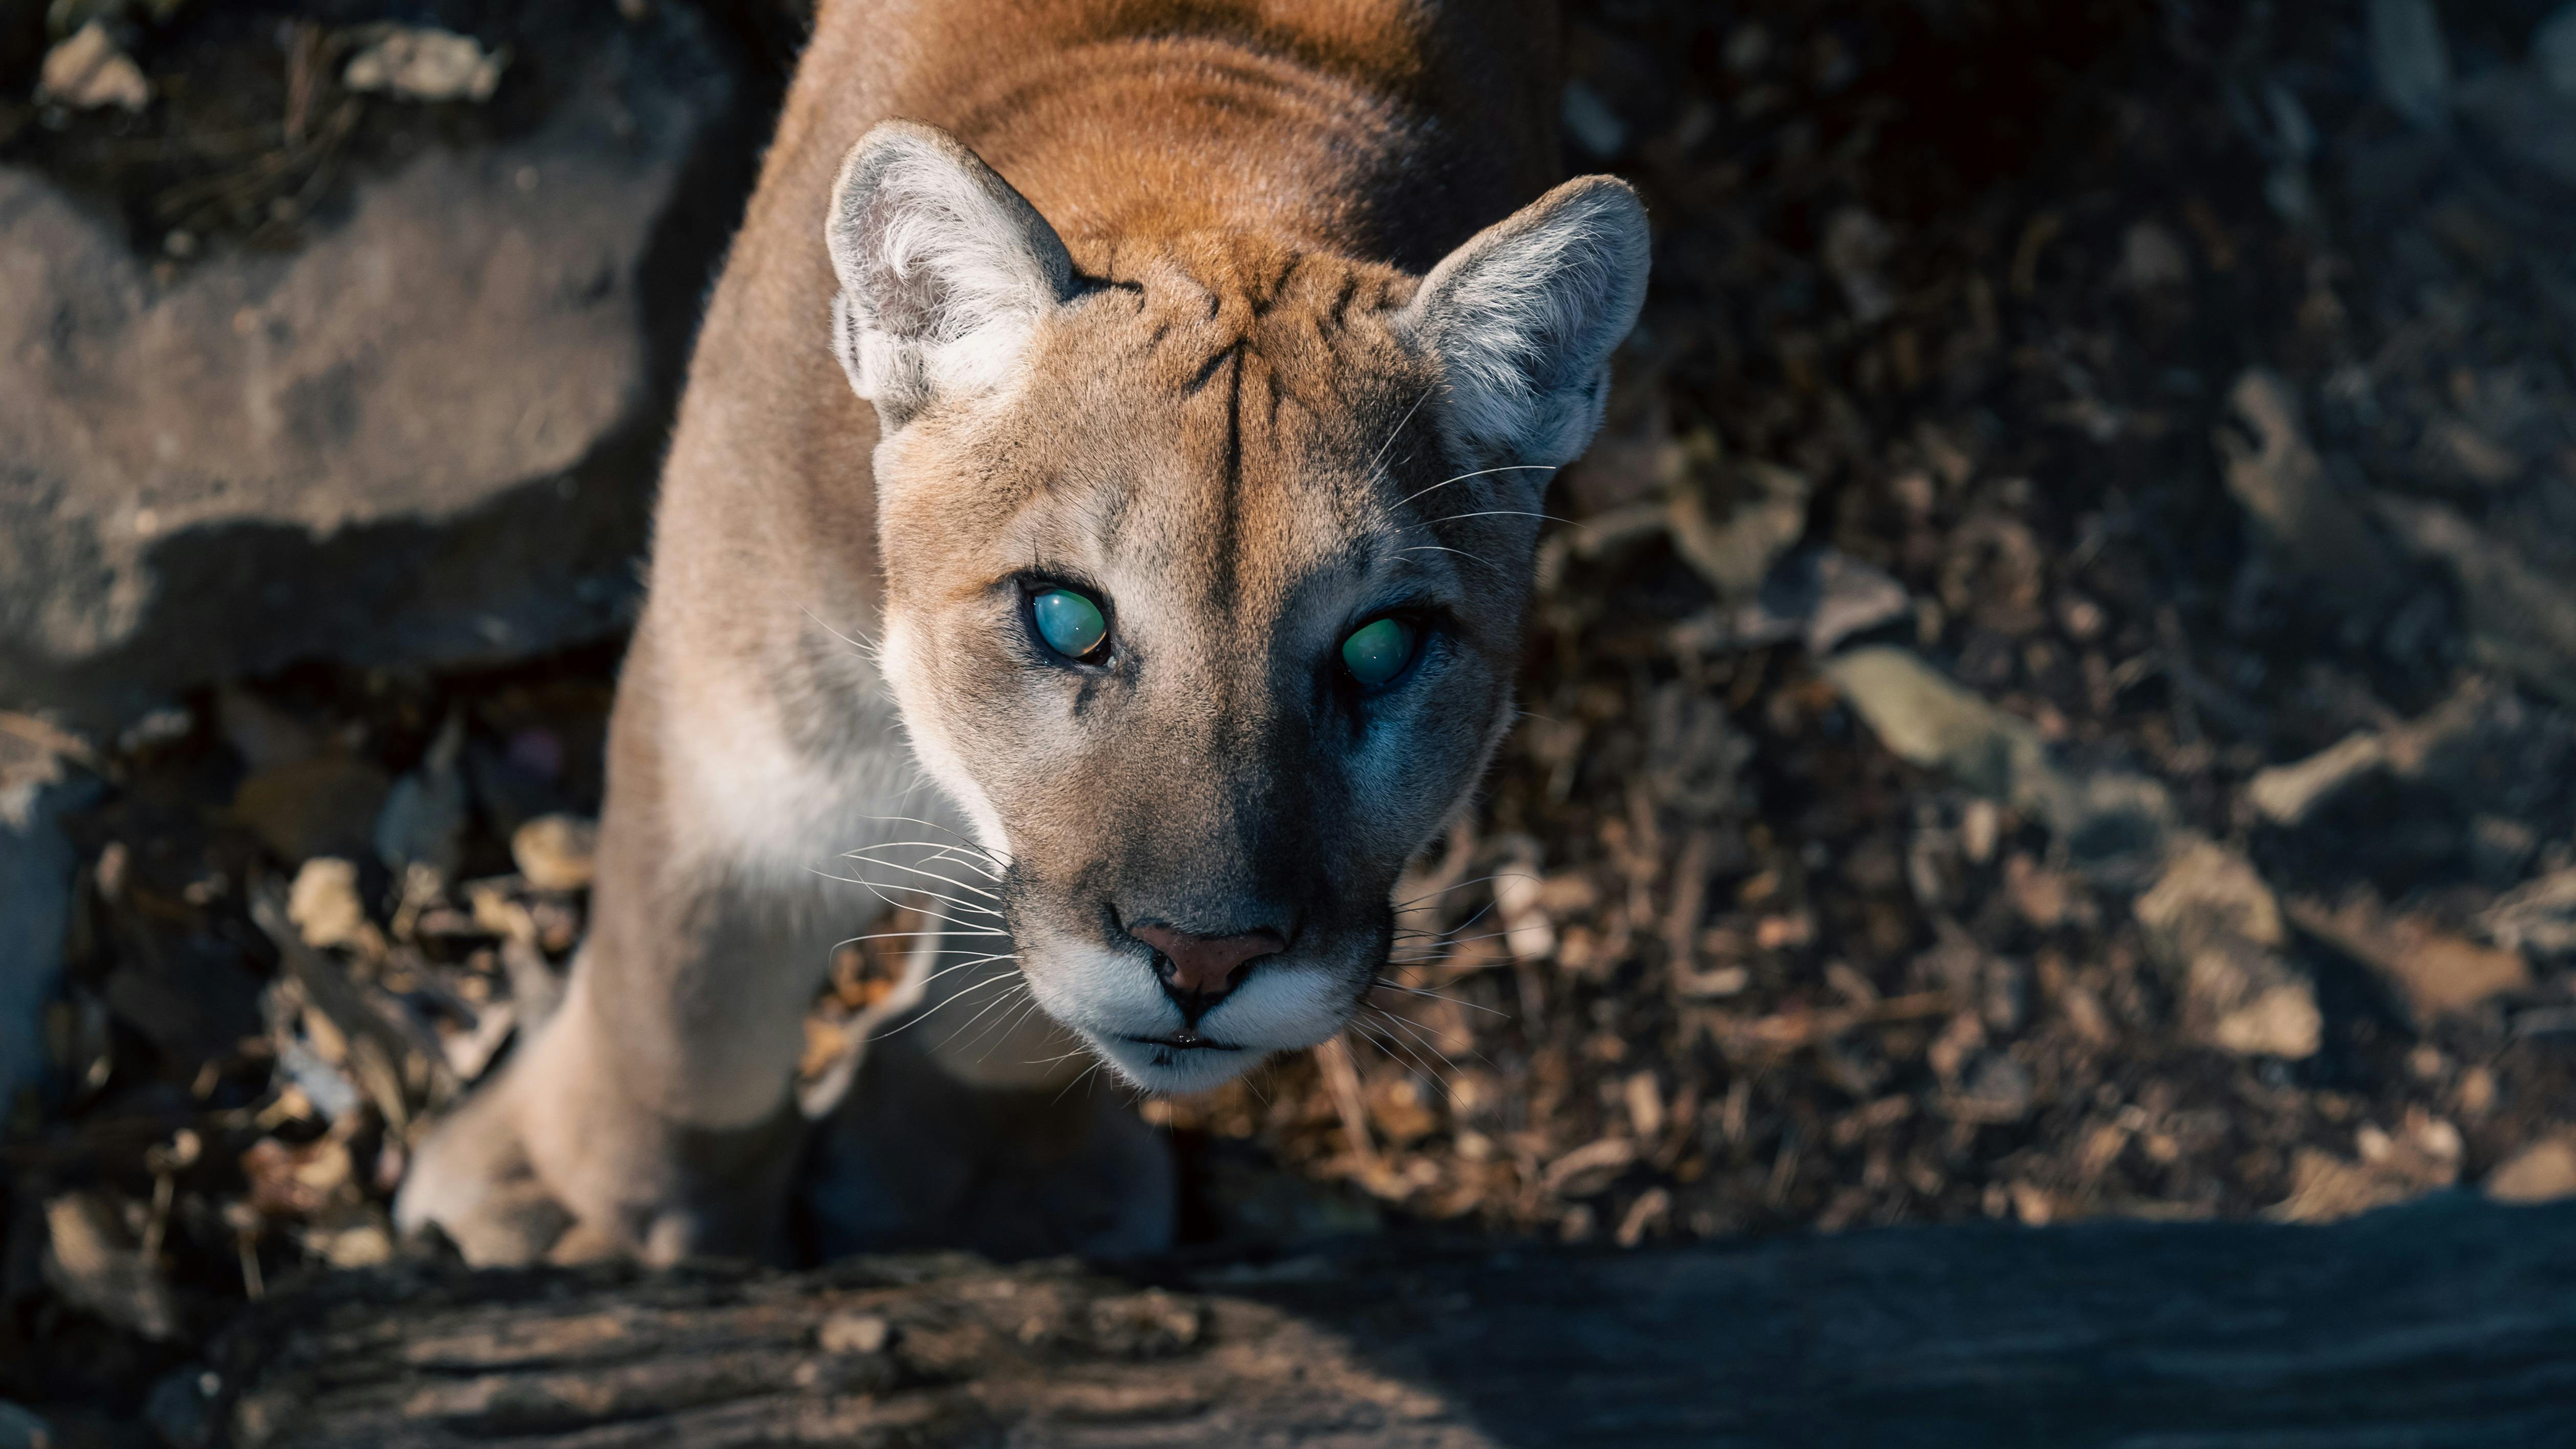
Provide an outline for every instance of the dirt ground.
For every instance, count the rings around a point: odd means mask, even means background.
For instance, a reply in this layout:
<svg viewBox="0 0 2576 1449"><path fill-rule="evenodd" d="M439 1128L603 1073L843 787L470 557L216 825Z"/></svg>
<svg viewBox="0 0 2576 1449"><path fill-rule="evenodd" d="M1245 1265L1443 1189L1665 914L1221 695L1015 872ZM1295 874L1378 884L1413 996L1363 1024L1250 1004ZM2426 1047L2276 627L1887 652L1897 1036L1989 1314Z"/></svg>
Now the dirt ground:
<svg viewBox="0 0 2576 1449"><path fill-rule="evenodd" d="M1421 867L1409 934L1357 1032L1201 1099L1143 1105L1183 1151L1192 1241L1248 1249L1312 1233L1435 1230L1640 1242L1974 1218L2336 1216L2458 1185L2535 1198L2576 1188L2576 382L2575 150L2547 150L2565 108L2524 66L2546 5L2444 5L2449 66L2426 83L2356 6L2219 6L2179 0L1602 0L1576 6L1568 152L1638 182L1657 222L1656 282L1599 445L1558 484L1517 728L1472 822ZM581 851L618 650L613 645L492 673L416 678L315 668L211 691L95 759L111 788L71 824L85 859L71 992L54 1025L67 1091L9 1123L0 1393L102 1434L232 1304L306 1265L377 1259L410 1125L485 1071L581 934ZM853 952L815 1016L816 1058L881 990L882 962ZM0 147L69 165L89 139L0 117ZM70 1241L101 1267L77 1293L48 1262Z"/></svg>

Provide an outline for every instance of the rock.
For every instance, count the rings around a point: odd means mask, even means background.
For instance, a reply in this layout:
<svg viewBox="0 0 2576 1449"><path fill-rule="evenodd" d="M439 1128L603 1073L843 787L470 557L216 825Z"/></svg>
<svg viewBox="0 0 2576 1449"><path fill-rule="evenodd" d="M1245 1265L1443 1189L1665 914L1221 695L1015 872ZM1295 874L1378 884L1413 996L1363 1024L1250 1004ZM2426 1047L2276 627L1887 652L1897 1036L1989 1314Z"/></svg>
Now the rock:
<svg viewBox="0 0 2576 1449"><path fill-rule="evenodd" d="M1896 302L1882 270L1894 249L1894 239L1886 224L1859 206L1845 206L1828 222L1820 254L1827 270L1841 286L1856 324L1866 328L1883 320L1895 311Z"/></svg>
<svg viewBox="0 0 2576 1449"><path fill-rule="evenodd" d="M2017 808L2047 824L2064 842L2073 865L2090 878L2105 884L2141 883L2156 871L2172 841L2174 811L2168 791L2147 777L2111 770L2078 773L2058 766L2034 726L1991 705L1909 651L1891 646L1863 646L1827 660L1822 669L1892 752L1916 765L1942 770L1975 794Z"/></svg>
<svg viewBox="0 0 2576 1449"><path fill-rule="evenodd" d="M2388 918L2375 895L2364 886L2333 909L2313 900L2294 901L2290 913L2299 926L2369 967L2385 981L2421 1024L2476 1006L2498 995L2530 986L2530 968L2519 953L2480 945L2443 930L2419 914Z"/></svg>
<svg viewBox="0 0 2576 1449"><path fill-rule="evenodd" d="M390 1223L382 1209L370 1205L345 1211L308 1227L303 1235L306 1247L333 1267L348 1269L374 1266L390 1261L396 1249Z"/></svg>
<svg viewBox="0 0 2576 1449"><path fill-rule="evenodd" d="M2383 767L2389 759L2384 741L2375 733L2357 733L2324 751L2292 764L2269 767L2257 773L2245 786L2245 797L2261 817L2276 825L2294 827L2303 822L2315 807L2349 784Z"/></svg>
<svg viewBox="0 0 2576 1449"><path fill-rule="evenodd" d="M1554 958L1559 942L1551 917L1545 908L1543 883L1534 853L1508 859L1494 877L1493 888L1497 920L1503 929L1508 950L1518 960L1534 963Z"/></svg>
<svg viewBox="0 0 2576 1449"><path fill-rule="evenodd" d="M2468 861L2473 876L2495 889L2508 889L2520 883L2540 844L2538 832L2524 822L2490 814L2479 814L2471 820L2468 833Z"/></svg>
<svg viewBox="0 0 2576 1449"><path fill-rule="evenodd" d="M2481 916L2479 924L2484 933L2499 946L2543 957L2576 956L2576 869L2566 869L2534 880L2496 900Z"/></svg>
<svg viewBox="0 0 2576 1449"><path fill-rule="evenodd" d="M1946 771L1974 793L2011 805L2037 804L2060 786L2035 727L1999 710L1909 651L1878 645L1854 650L1826 663L1824 670L1891 751L1914 765Z"/></svg>
<svg viewBox="0 0 2576 1449"><path fill-rule="evenodd" d="M58 988L79 858L56 824L63 812L87 801L95 784L71 772L80 744L28 715L0 714L0 1114L9 1110L20 1090L41 1081L46 1061L45 1013Z"/></svg>
<svg viewBox="0 0 2576 1449"><path fill-rule="evenodd" d="M2576 98L2576 3L2561 7L2535 29L2530 50L2530 62L2544 82L2558 95Z"/></svg>
<svg viewBox="0 0 2576 1449"><path fill-rule="evenodd" d="M218 689L215 702L217 729L253 775L301 763L323 752L319 730L235 684Z"/></svg>
<svg viewBox="0 0 2576 1449"><path fill-rule="evenodd" d="M301 861L320 855L359 855L369 849L393 784L373 763L340 755L323 755L248 777L236 792L232 813L284 861Z"/></svg>
<svg viewBox="0 0 2576 1449"><path fill-rule="evenodd" d="M1965 1071L1959 1091L1943 1096L1940 1110L1956 1121L1992 1124L2018 1121L2029 1113L2034 1099L2034 1085L2030 1069L2009 1055L1990 1051L1979 1054Z"/></svg>
<svg viewBox="0 0 2576 1449"><path fill-rule="evenodd" d="M514 861L532 889L551 892L568 892L588 888L593 876L598 835L597 822L569 815L552 814L529 821L512 834L511 849Z"/></svg>
<svg viewBox="0 0 2576 1449"><path fill-rule="evenodd" d="M100 1192L78 1192L50 1199L44 1206L49 1238L43 1267L45 1280L69 1303L147 1339L164 1341L177 1337L182 1323L176 1299L157 1266L138 1250L114 1199Z"/></svg>
<svg viewBox="0 0 2576 1449"><path fill-rule="evenodd" d="M2557 87L2541 73L2514 68L2497 68L2460 87L2456 106L2483 139L2513 159L2565 185L2576 185L2576 96Z"/></svg>
<svg viewBox="0 0 2576 1449"><path fill-rule="evenodd" d="M1775 565L1752 597L1734 606L1719 605L1676 627L1675 646L1704 654L1764 647L1791 639L1801 639L1811 654L1822 658L1846 639L1908 616L1913 602L1902 584L1880 570L1829 547L1795 552Z"/></svg>
<svg viewBox="0 0 2576 1449"><path fill-rule="evenodd" d="M104 22L93 19L71 36L50 48L44 60L36 93L37 102L85 110L113 106L135 113L147 109L151 93L148 81L136 63L120 50Z"/></svg>
<svg viewBox="0 0 2576 1449"><path fill-rule="evenodd" d="M1643 775L1659 805L1704 823L1747 813L1751 803L1740 777L1755 755L1754 741L1730 721L1722 699L1677 682L1658 688L1647 702L1647 747Z"/></svg>
<svg viewBox="0 0 2576 1449"><path fill-rule="evenodd" d="M2170 231L2149 220L2134 223L2124 235L2121 259L2114 273L2114 284L2133 291L2153 291L2188 284L2191 274L2188 259L2181 245Z"/></svg>
<svg viewBox="0 0 2576 1449"><path fill-rule="evenodd" d="M2472 651L2484 661L2512 673L2537 690L2565 704L2576 704L2576 592L2559 573L2535 567L2514 544L2491 535L2444 505L2382 497L2379 510L2415 554L2445 566L2457 582L2465 607Z"/></svg>
<svg viewBox="0 0 2576 1449"><path fill-rule="evenodd" d="M279 1048L278 1067L288 1083L300 1091L324 1119L337 1122L362 1107L365 1096L349 1076L300 1040L289 1040Z"/></svg>
<svg viewBox="0 0 2576 1449"><path fill-rule="evenodd" d="M0 1400L0 1449L55 1449L60 1443L48 1421L23 1407Z"/></svg>
<svg viewBox="0 0 2576 1449"><path fill-rule="evenodd" d="M2173 860L2155 886L2135 903L2135 913L2149 946L2170 961L2181 962L2213 942L2232 939L2275 951L2287 944L2287 931L2276 898L2248 861L2223 847L2204 840L2183 851Z"/></svg>
<svg viewBox="0 0 2576 1449"><path fill-rule="evenodd" d="M305 942L319 949L343 946L382 949L382 937L368 915L357 886L358 867L348 859L319 857L304 861L289 890L288 916Z"/></svg>
<svg viewBox="0 0 2576 1449"><path fill-rule="evenodd" d="M159 1378L145 1397L142 1418L170 1449L203 1449L214 1442L217 1426L214 1399L221 1386L220 1377L200 1366L184 1366Z"/></svg>
<svg viewBox="0 0 2576 1449"><path fill-rule="evenodd" d="M2382 776L2409 784L2411 806L2396 806L2403 816L2382 823L2440 837L2458 834L2449 821L2468 816L2467 850L2480 875L2499 875L2498 887L2513 885L2540 842L2539 832L2526 821L2565 819L2566 802L2576 788L2576 730L2562 713L2530 702L2507 687L2472 676L2439 705L2415 719L2381 730L2359 732L2308 759L2263 770L2246 783L2245 801L2268 823L2292 829L2313 823L2352 786ZM2440 850L2446 862L2460 848L2454 843ZM2337 829L2354 823L2337 814Z"/></svg>
<svg viewBox="0 0 2576 1449"><path fill-rule="evenodd" d="M0 163L0 520L0 707L37 700L106 733L187 687L321 657L386 668L499 659L613 633L628 617L650 490L687 329L742 177L725 54L694 6L665 6L642 28L599 10L588 42L558 56L560 97L528 132L459 152L433 143L390 169L364 168L298 252L217 249L175 270L130 250L123 217L88 207L33 170Z"/></svg>
<svg viewBox="0 0 2576 1449"><path fill-rule="evenodd" d="M1680 488L1670 505L1669 526L1676 549L1724 598L1735 599L1750 594L1762 584L1776 560L1804 535L1811 481L1802 474L1779 465L1755 461L1720 465L1703 486Z"/></svg>
<svg viewBox="0 0 2576 1449"><path fill-rule="evenodd" d="M1567 1152L1546 1166L1541 1177L1542 1189L1561 1198L1588 1197L1603 1190L1638 1157L1637 1143L1625 1137L1605 1137Z"/></svg>
<svg viewBox="0 0 2576 1449"><path fill-rule="evenodd" d="M2280 955L2288 936L2277 900L2248 861L2215 843L2200 841L2178 852L2153 888L2140 897L2133 908L2151 954L2181 981L2186 1030L2198 1039L2234 1053L2302 1059L2315 1054L2322 1042L2322 1018L2312 984Z"/></svg>
<svg viewBox="0 0 2576 1449"><path fill-rule="evenodd" d="M825 1319L817 1328L816 1345L826 1353L843 1354L872 1354L882 1352L891 1340L892 1330L887 1319L876 1315L844 1311Z"/></svg>
<svg viewBox="0 0 2576 1449"><path fill-rule="evenodd" d="M240 1155L239 1162L249 1203L263 1214L275 1217L314 1218L333 1208L356 1206L355 1161L345 1142L327 1136L301 1146L290 1146L276 1137L262 1137Z"/></svg>
<svg viewBox="0 0 2576 1449"><path fill-rule="evenodd" d="M1204 1338L1208 1325L1208 1310L1200 1301L1158 1289L1149 1289L1140 1293L1100 1298L1090 1305L1086 1326L1089 1345L1115 1359L1138 1360L1171 1358L1184 1352Z"/></svg>
<svg viewBox="0 0 2576 1449"><path fill-rule="evenodd" d="M1629 127L1599 92L1577 78L1568 82L1562 95L1561 118L1566 132L1586 154L1596 159L1605 160L1614 157L1625 149L1629 135Z"/></svg>
<svg viewBox="0 0 2576 1449"><path fill-rule="evenodd" d="M2331 1222L2404 1201L2418 1193L2416 1184L2337 1157L2318 1148L2302 1146L2293 1154L2293 1187L2287 1199L2267 1210L2265 1215L2279 1221L2310 1223Z"/></svg>
<svg viewBox="0 0 2576 1449"><path fill-rule="evenodd" d="M2371 0L2368 11L2368 43L2374 78L2381 99L2399 114L2420 127L2438 126L2447 116L2452 69L2443 32L2431 0Z"/></svg>
<svg viewBox="0 0 2576 1449"><path fill-rule="evenodd" d="M260 1028L260 979L252 971L237 942L209 932L197 932L154 952L132 952L114 966L101 993L111 1013L157 1046L170 1061L199 1061L222 1058Z"/></svg>
<svg viewBox="0 0 2576 1449"><path fill-rule="evenodd" d="M2195 957L2186 980L2186 997L2206 1024L2201 1033L2209 1044L2240 1055L2267 1055L2298 1061L2314 1055L2322 1043L2322 1018L2312 985L2303 978L2262 970L2280 965L2278 957L2250 956L2229 949Z"/></svg>
<svg viewBox="0 0 2576 1449"><path fill-rule="evenodd" d="M441 883L453 877L460 861L468 811L465 781L458 767L464 737L462 716L449 717L419 766L393 785L375 822L372 834L377 857L399 876L410 866L427 867Z"/></svg>
<svg viewBox="0 0 2576 1449"><path fill-rule="evenodd" d="M2550 1138L2530 1145L2489 1173L2484 1189L2488 1197L2508 1203L2532 1204L2576 1197L2576 1144L2564 1138Z"/></svg>
<svg viewBox="0 0 2576 1449"><path fill-rule="evenodd" d="M434 102L461 100L487 102L496 91L509 56L485 51L474 38L433 28L385 25L349 60L341 79L353 92L387 92L407 100Z"/></svg>
<svg viewBox="0 0 2576 1449"><path fill-rule="evenodd" d="M2256 368L2239 377L2229 396L2232 426L2220 426L2213 435L2228 489L2296 568L2355 604L2375 606L2388 602L2403 576L2391 551L2374 532L2364 512L2341 496L2303 430L2296 395L2278 375Z"/></svg>

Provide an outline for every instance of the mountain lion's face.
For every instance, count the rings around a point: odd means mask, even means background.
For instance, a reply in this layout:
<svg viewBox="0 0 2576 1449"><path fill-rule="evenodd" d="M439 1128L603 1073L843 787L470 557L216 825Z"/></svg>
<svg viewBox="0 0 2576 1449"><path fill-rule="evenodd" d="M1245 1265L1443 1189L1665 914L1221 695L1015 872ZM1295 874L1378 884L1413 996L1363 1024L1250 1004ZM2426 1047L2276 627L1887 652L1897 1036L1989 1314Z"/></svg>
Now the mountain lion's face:
<svg viewBox="0 0 2576 1449"><path fill-rule="evenodd" d="M922 762L967 812L1001 869L994 891L1035 999L1137 1085L1171 1093L1211 1087L1278 1050L1318 1044L1340 1030L1386 960L1396 876L1466 798L1504 729L1546 470L1578 452L1598 420L1607 354L1632 321L1644 271L1643 213L1615 182L1574 183L1468 245L1427 279L1223 235L1102 249L1097 277L1077 277L1055 233L1001 180L942 134L896 123L870 134L846 164L829 238L843 287L835 338L855 387L876 402L886 431L875 462L887 585L882 659Z"/></svg>

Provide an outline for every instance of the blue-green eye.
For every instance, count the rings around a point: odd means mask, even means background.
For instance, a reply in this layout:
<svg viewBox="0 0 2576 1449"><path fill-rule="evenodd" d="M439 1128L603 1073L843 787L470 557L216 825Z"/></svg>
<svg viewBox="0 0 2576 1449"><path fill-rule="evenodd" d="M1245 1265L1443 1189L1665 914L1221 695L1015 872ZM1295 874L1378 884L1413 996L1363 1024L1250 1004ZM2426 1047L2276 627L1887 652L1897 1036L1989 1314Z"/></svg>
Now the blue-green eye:
<svg viewBox="0 0 2576 1449"><path fill-rule="evenodd" d="M1107 637L1108 626L1102 610L1093 600L1069 589L1055 588L1035 594L1031 604L1035 625L1047 646L1069 659L1082 660L1095 653Z"/></svg>
<svg viewBox="0 0 2576 1449"><path fill-rule="evenodd" d="M1340 652L1344 666L1363 688L1380 688L1401 674L1413 656L1418 636L1416 628L1394 617L1382 617L1360 627L1343 641Z"/></svg>

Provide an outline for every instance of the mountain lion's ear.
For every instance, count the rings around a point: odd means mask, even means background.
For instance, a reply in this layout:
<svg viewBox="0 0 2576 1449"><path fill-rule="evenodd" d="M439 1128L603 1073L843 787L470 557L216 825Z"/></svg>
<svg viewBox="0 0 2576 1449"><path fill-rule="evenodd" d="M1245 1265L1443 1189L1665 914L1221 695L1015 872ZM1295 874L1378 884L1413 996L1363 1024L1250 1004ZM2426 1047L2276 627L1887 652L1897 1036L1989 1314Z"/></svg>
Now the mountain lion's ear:
<svg viewBox="0 0 2576 1449"><path fill-rule="evenodd" d="M1429 273L1398 325L1437 360L1443 378L1443 437L1458 460L1480 464L1562 465L1582 453L1600 424L1609 384L1608 357L1635 323L1645 293L1651 243L1644 208L1631 187L1613 178L1597 175L1568 182L1466 242Z"/></svg>
<svg viewBox="0 0 2576 1449"><path fill-rule="evenodd" d="M1006 380L1032 329L1072 288L1072 261L1056 232L1018 192L955 138L929 125L891 120L873 127L847 155L833 193L825 239L840 288L833 311L833 346L857 394L874 402L888 431L900 426L937 396L992 389Z"/></svg>

